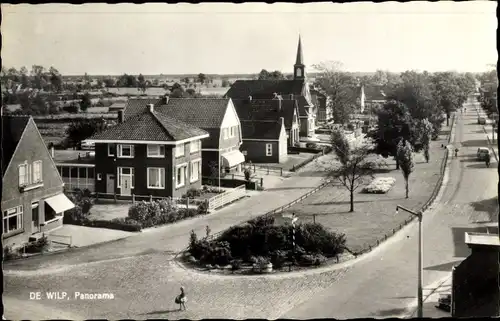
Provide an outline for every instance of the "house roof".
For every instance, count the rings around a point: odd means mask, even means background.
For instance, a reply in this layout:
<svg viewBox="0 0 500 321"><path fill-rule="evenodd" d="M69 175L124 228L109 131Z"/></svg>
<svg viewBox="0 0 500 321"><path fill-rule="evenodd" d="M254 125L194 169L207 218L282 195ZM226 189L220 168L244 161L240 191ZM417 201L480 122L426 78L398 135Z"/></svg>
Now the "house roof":
<svg viewBox="0 0 500 321"><path fill-rule="evenodd" d="M248 139L255 139L278 140L281 133L281 125L279 121L247 121L243 120L241 123L243 140Z"/></svg>
<svg viewBox="0 0 500 321"><path fill-rule="evenodd" d="M157 112L151 112L147 109L141 113L127 118L125 122L121 123L91 137L89 140L112 140L157 141L177 141L208 134L206 131L173 118Z"/></svg>
<svg viewBox="0 0 500 321"><path fill-rule="evenodd" d="M297 95L302 95L305 80L301 79L302 80L239 80L235 81L224 97L235 99L246 99L250 96L255 99L272 99L275 92L279 95L286 95L290 94Z"/></svg>
<svg viewBox="0 0 500 321"><path fill-rule="evenodd" d="M2 177L3 177L21 139L22 135L26 128L30 120L30 116L6 116L2 115L1 120L2 131L1 146L1 156Z"/></svg>
<svg viewBox="0 0 500 321"><path fill-rule="evenodd" d="M229 98L170 98L167 104L163 104L157 107L156 110L161 113L184 122L204 129L213 128L220 128L226 112L229 102Z"/></svg>
<svg viewBox="0 0 500 321"><path fill-rule="evenodd" d="M136 115L143 113L146 108L147 110L147 108L149 104L159 105L161 103L161 99L159 98L130 98L127 102L125 106L124 113L125 119L127 119Z"/></svg>
<svg viewBox="0 0 500 321"><path fill-rule="evenodd" d="M270 99L253 99L250 101L247 99L235 99L233 102L237 113L240 120L274 121L278 121L280 117L284 118L285 129L289 129L292 128L294 111L298 109L296 100L281 100L281 110L279 110L279 101Z"/></svg>

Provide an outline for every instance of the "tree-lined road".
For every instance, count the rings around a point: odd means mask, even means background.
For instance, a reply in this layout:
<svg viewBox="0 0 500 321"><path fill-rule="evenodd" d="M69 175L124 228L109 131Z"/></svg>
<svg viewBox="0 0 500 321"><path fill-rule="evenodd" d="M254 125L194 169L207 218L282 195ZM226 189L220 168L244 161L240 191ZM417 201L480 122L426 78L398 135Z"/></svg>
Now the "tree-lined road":
<svg viewBox="0 0 500 321"><path fill-rule="evenodd" d="M496 202L498 177L497 172L497 163L493 162L489 169L483 162L475 161L478 146L486 146L486 136L477 122L476 108L467 108L467 112L462 115L458 113L454 143L460 150L458 159L454 157L449 160L449 173L445 179L445 187L441 196L432 208L424 214L423 223L424 247L424 287L441 279L451 272L452 266L457 264L467 256L469 251L464 242L464 233L483 226L487 222L498 222L498 206ZM405 307L413 304L417 291L417 249L418 231L417 224L413 222L411 226L397 234L379 249L373 252L366 258L353 266L349 272L328 289L298 306L282 316L282 318L320 318L329 317L333 318L390 317L405 314Z"/></svg>

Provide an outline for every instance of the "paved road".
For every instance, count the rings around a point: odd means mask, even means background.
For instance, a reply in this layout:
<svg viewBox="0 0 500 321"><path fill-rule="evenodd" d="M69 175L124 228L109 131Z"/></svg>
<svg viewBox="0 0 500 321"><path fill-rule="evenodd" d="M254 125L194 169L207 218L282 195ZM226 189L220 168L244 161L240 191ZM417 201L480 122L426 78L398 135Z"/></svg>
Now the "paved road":
<svg viewBox="0 0 500 321"><path fill-rule="evenodd" d="M491 200L498 196L497 186L498 178L496 162L489 168L474 159L477 147L486 145L486 136L478 124L476 111L468 108L466 113L458 115L454 143L460 150L458 158L453 157L449 162L450 169L445 188L434 208L425 213L423 225L424 243L424 287L446 277L453 265L457 264L467 256L469 251L464 242L464 232L483 225L491 219L486 209L498 214L498 206L496 200ZM405 315L405 307L413 305L417 287L417 224L411 224L403 233L399 233L371 255L352 267L348 273L329 288L281 316L283 318L337 318L386 317ZM498 223L498 216L492 220Z"/></svg>
<svg viewBox="0 0 500 321"><path fill-rule="evenodd" d="M12 319L42 319L62 317L74 319L99 318L119 319L123 318L142 319L149 318L190 319L213 318L262 318L295 317L302 318L325 317L355 317L397 314L399 308L410 303L415 295L416 275L416 234L413 227L408 227L408 233L392 239L352 266L326 267L301 273L284 274L267 277L256 276L240 277L210 275L184 270L172 261L173 253L187 245L189 231L193 228L201 234L208 223L214 232L267 211L300 196L322 181L313 164L293 177L284 181L282 185L264 193L262 197L249 199L236 203L217 214L151 230L123 240L81 249L70 252L4 264L4 289L3 298L6 305L5 317ZM451 237L450 227L468 226L473 220L485 220L484 214L473 210L469 202L483 200L496 196L494 185L497 181L493 167L487 168L473 161L474 147L463 147L461 158L451 160L451 175L443 197L444 203L425 215L425 283L429 283L443 275L435 265L451 263L466 256L464 248L453 245L460 242ZM478 116L466 115L457 128L457 138L463 142L485 138L478 125L468 125ZM29 301L29 293L35 291L67 291L71 296L71 300L53 300ZM111 300L74 300L74 291L96 293L111 292L116 297ZM173 300L180 285L185 285L188 295L188 311L177 312ZM455 234L463 239L463 230ZM459 184L462 178L465 184Z"/></svg>

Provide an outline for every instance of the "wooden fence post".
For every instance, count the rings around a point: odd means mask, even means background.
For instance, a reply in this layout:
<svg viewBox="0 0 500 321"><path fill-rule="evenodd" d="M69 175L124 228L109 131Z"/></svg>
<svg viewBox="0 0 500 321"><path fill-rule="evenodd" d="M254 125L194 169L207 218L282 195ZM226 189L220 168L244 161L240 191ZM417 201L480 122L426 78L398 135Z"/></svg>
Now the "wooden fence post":
<svg viewBox="0 0 500 321"><path fill-rule="evenodd" d="M154 201L153 200L153 198L151 194L150 196L150 202Z"/></svg>
<svg viewBox="0 0 500 321"><path fill-rule="evenodd" d="M263 189L263 179L261 176L260 181L260 185Z"/></svg>
<svg viewBox="0 0 500 321"><path fill-rule="evenodd" d="M315 225L316 221L316 214L313 214L313 222Z"/></svg>
<svg viewBox="0 0 500 321"><path fill-rule="evenodd" d="M189 197L187 197L186 200L186 209L189 209Z"/></svg>
<svg viewBox="0 0 500 321"><path fill-rule="evenodd" d="M94 193L96 194L96 202L100 201L99 200L99 193L98 192Z"/></svg>
<svg viewBox="0 0 500 321"><path fill-rule="evenodd" d="M268 166L267 169L267 175L269 175L270 168Z"/></svg>
<svg viewBox="0 0 500 321"><path fill-rule="evenodd" d="M134 205L135 203L135 194L132 194L132 201Z"/></svg>
<svg viewBox="0 0 500 321"><path fill-rule="evenodd" d="M283 168L280 168L280 176L283 176Z"/></svg>
<svg viewBox="0 0 500 321"><path fill-rule="evenodd" d="M116 204L117 202L117 196L115 191L114 193L114 200Z"/></svg>

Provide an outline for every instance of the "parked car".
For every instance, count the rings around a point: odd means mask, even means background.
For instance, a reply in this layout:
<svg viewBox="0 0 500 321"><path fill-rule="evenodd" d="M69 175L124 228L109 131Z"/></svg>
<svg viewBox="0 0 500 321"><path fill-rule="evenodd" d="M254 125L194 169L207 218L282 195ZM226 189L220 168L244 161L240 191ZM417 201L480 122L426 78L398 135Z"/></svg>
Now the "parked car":
<svg viewBox="0 0 500 321"><path fill-rule="evenodd" d="M477 158L480 160L486 160L489 155L490 155L490 151L489 148L481 147L477 149Z"/></svg>
<svg viewBox="0 0 500 321"><path fill-rule="evenodd" d="M486 118L484 117L478 117L478 124L485 125L486 123Z"/></svg>

